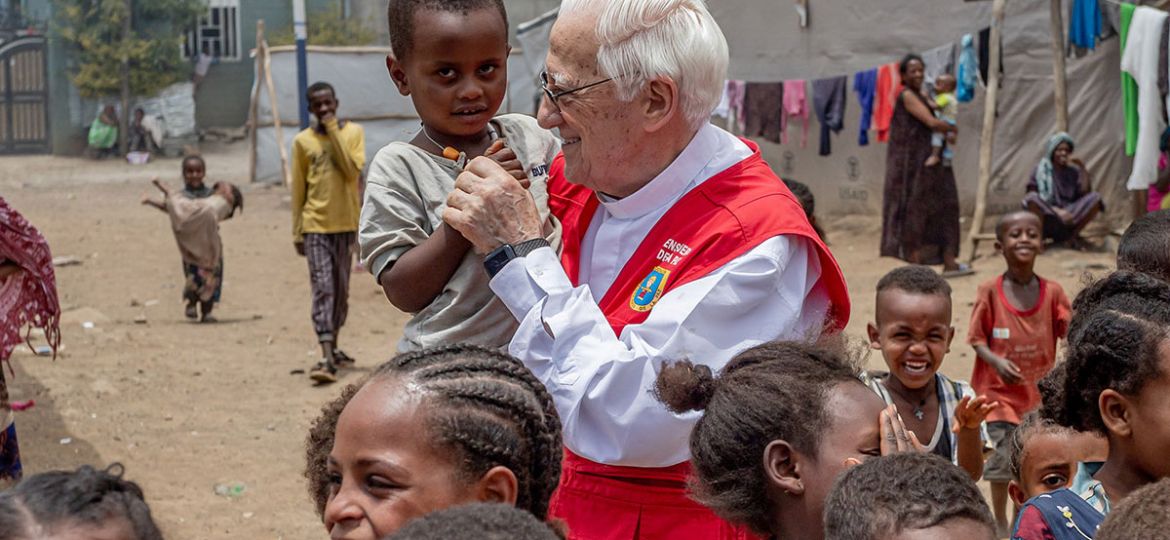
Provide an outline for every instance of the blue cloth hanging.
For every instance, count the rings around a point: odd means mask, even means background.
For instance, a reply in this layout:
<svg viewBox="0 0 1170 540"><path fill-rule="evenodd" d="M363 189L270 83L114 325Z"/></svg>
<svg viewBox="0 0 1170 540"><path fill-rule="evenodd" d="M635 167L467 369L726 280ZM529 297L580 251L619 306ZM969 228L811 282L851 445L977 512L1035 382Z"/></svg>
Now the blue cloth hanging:
<svg viewBox="0 0 1170 540"><path fill-rule="evenodd" d="M856 73L854 77L853 91L857 94L861 108L858 141L859 146L867 146L869 142L868 134L871 124L876 88L878 70L876 68Z"/></svg>
<svg viewBox="0 0 1170 540"><path fill-rule="evenodd" d="M1097 38L1102 33L1102 15L1098 0L1074 0L1070 21L1069 32L1069 42L1072 46L1091 50L1095 49Z"/></svg>
<svg viewBox="0 0 1170 540"><path fill-rule="evenodd" d="M961 41L961 48L956 79L957 83L956 95L959 101L964 103L972 101L975 96L975 89L979 75L979 67L977 53L975 47L974 34L966 34Z"/></svg>

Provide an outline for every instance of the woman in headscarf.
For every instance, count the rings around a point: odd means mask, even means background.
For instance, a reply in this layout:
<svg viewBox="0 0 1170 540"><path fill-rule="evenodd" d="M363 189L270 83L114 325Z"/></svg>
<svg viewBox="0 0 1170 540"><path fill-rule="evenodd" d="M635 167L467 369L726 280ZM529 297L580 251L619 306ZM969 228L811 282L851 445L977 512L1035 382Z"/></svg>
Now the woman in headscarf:
<svg viewBox="0 0 1170 540"><path fill-rule="evenodd" d="M923 92L925 62L917 55L909 54L898 64L903 86L895 104L890 130L883 201L883 228L880 254L884 257L895 257L913 264L943 264L943 277L955 277L974 273L969 267L956 262L960 243L958 194L953 171L948 165L925 165L932 152L931 134L957 131L954 125L936 118Z"/></svg>
<svg viewBox="0 0 1170 540"><path fill-rule="evenodd" d="M43 236L0 196L0 487L20 479L22 471L13 415L14 410L25 408L27 404L10 403L4 373L6 363L15 347L28 341L31 328L41 328L54 356L60 342L59 321L60 311L50 250Z"/></svg>
<svg viewBox="0 0 1170 540"><path fill-rule="evenodd" d="M1082 160L1072 154L1076 144L1069 134L1061 132L1052 136L1047 143L1044 155L1037 166L1027 186L1027 194L1022 203L1025 208L1041 217L1043 222L1044 236L1058 242L1068 242L1077 247L1081 246L1080 232L1104 207L1101 195L1090 190L1091 178Z"/></svg>

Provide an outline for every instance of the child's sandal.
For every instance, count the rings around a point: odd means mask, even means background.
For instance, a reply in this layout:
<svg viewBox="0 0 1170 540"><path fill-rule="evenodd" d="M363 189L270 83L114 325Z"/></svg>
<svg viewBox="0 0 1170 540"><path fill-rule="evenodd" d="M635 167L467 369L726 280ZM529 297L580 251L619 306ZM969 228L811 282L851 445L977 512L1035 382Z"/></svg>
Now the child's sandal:
<svg viewBox="0 0 1170 540"><path fill-rule="evenodd" d="M332 383L337 381L337 368L323 361L315 365L309 374L310 379L316 382L323 384Z"/></svg>
<svg viewBox="0 0 1170 540"><path fill-rule="evenodd" d="M342 365L353 366L356 362L355 360L344 352L338 349L335 349L333 354L334 358L334 363L340 366Z"/></svg>

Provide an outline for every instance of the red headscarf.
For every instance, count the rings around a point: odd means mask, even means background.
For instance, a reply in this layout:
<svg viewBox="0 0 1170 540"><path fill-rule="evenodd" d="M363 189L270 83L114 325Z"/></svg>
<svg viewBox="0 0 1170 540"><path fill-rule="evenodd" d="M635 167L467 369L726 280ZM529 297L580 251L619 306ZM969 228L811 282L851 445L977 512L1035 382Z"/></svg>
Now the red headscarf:
<svg viewBox="0 0 1170 540"><path fill-rule="evenodd" d="M37 229L0 197L0 262L13 262L22 270L0 282L0 362L7 360L14 348L22 342L27 342L32 328L42 328L48 343L55 355L60 341L59 319L60 311L51 254L47 242ZM25 335L21 336L21 329L26 327Z"/></svg>

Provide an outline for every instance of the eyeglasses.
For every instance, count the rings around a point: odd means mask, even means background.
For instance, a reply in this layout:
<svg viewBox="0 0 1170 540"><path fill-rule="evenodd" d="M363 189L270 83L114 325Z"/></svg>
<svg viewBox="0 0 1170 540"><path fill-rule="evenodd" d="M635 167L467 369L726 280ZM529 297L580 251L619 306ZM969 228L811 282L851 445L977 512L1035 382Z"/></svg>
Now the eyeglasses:
<svg viewBox="0 0 1170 540"><path fill-rule="evenodd" d="M558 99L564 96L576 93L614 80L613 77L588 84L575 88L554 93L554 92L548 88L549 83L547 71L542 71L539 76L542 90L555 107L559 108Z"/></svg>

